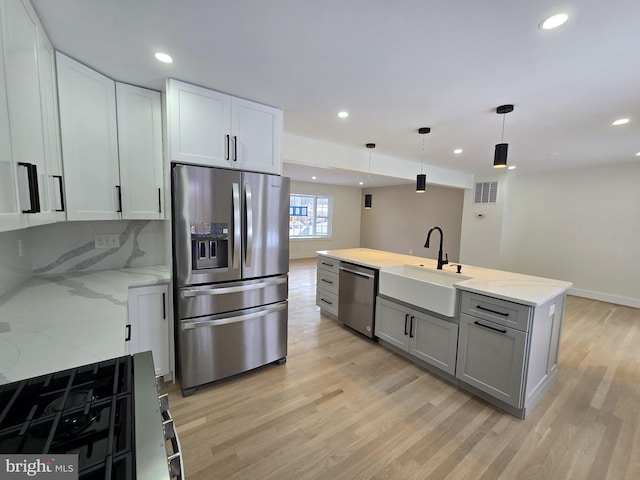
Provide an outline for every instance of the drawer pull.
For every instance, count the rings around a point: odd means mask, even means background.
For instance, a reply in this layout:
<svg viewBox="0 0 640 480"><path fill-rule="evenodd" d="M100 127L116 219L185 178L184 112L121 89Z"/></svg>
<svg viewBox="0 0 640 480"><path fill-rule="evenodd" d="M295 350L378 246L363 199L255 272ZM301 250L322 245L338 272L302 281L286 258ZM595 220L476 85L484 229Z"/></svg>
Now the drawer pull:
<svg viewBox="0 0 640 480"><path fill-rule="evenodd" d="M321 262L321 264L326 266L333 267L334 267L334 264L323 262Z"/></svg>
<svg viewBox="0 0 640 480"><path fill-rule="evenodd" d="M325 303L329 305L332 305L333 303L322 298L320 300Z"/></svg>
<svg viewBox="0 0 640 480"><path fill-rule="evenodd" d="M333 284L335 282L327 280L323 278L322 277L321 281L329 284Z"/></svg>
<svg viewBox="0 0 640 480"><path fill-rule="evenodd" d="M479 323L478 321L475 321L474 324L488 329L496 331L500 333L505 334L507 333L507 330L500 329Z"/></svg>
<svg viewBox="0 0 640 480"><path fill-rule="evenodd" d="M508 317L510 313L506 313L497 311L483 307L477 304L476 309L494 314L496 314L504 317Z"/></svg>

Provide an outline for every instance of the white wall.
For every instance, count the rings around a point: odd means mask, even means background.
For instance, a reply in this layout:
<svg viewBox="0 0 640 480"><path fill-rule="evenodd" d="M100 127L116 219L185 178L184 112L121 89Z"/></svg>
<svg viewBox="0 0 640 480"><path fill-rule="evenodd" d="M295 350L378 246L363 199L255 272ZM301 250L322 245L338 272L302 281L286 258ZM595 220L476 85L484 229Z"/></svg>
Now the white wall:
<svg viewBox="0 0 640 480"><path fill-rule="evenodd" d="M462 262L479 264L484 259L486 266L574 282L574 288L570 293L640 308L640 172L639 163L609 167L530 174L507 173L504 213L501 223L497 211L495 223L487 216L486 230L478 226L479 222L472 215L475 207L465 199L465 213L463 221ZM498 229L501 238L496 242Z"/></svg>
<svg viewBox="0 0 640 480"><path fill-rule="evenodd" d="M326 185L291 181L291 194L305 194L330 196L332 204L333 225L331 239L290 239L290 258L307 258L316 256L315 252L319 250L350 248L360 247L360 228L361 196L361 188Z"/></svg>

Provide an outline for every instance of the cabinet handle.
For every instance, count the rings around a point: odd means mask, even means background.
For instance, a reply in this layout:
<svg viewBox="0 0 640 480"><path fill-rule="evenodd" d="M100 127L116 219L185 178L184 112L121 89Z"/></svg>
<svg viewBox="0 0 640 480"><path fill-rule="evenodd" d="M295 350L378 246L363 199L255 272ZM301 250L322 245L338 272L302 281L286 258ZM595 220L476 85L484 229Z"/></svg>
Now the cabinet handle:
<svg viewBox="0 0 640 480"><path fill-rule="evenodd" d="M54 211L59 212L64 212L65 210L64 196L63 187L63 183L62 176L60 175L53 175L53 179L54 178L58 179L59 192L60 200L60 209L57 209Z"/></svg>
<svg viewBox="0 0 640 480"><path fill-rule="evenodd" d="M409 313L405 314L404 335L406 335L408 334L407 329L408 325L408 321Z"/></svg>
<svg viewBox="0 0 640 480"><path fill-rule="evenodd" d="M159 186L158 191L158 208L159 213L162 213L162 206L161 193L161 189Z"/></svg>
<svg viewBox="0 0 640 480"><path fill-rule="evenodd" d="M236 161L238 160L237 147L237 136L234 136L234 159L232 160Z"/></svg>
<svg viewBox="0 0 640 480"><path fill-rule="evenodd" d="M226 136L226 160L228 161L230 158L230 136L228 133Z"/></svg>
<svg viewBox="0 0 640 480"><path fill-rule="evenodd" d="M321 262L322 264L323 265L331 267L334 267L334 264L327 263L325 262Z"/></svg>
<svg viewBox="0 0 640 480"><path fill-rule="evenodd" d="M117 213L122 212L122 202L121 187L118 185L116 185L117 195L118 207L116 211Z"/></svg>
<svg viewBox="0 0 640 480"><path fill-rule="evenodd" d="M162 318L165 319L166 319L166 295L163 291L162 296Z"/></svg>
<svg viewBox="0 0 640 480"><path fill-rule="evenodd" d="M483 307L477 304L476 309L494 314L496 314L504 317L508 317L510 313L506 313L497 311Z"/></svg>
<svg viewBox="0 0 640 480"><path fill-rule="evenodd" d="M322 277L321 281L329 284L333 284L335 282L327 280L323 278Z"/></svg>
<svg viewBox="0 0 640 480"><path fill-rule="evenodd" d="M508 330L504 329L500 329L479 323L478 321L474 321L474 324L491 330L496 331L500 333L506 334Z"/></svg>
<svg viewBox="0 0 640 480"><path fill-rule="evenodd" d="M409 337L412 338L414 337L413 332L414 325L414 321L415 317L413 316L411 316L410 329Z"/></svg>
<svg viewBox="0 0 640 480"><path fill-rule="evenodd" d="M332 305L333 303L322 298L320 300L325 303L329 305Z"/></svg>
<svg viewBox="0 0 640 480"><path fill-rule="evenodd" d="M22 210L22 213L37 213L41 212L40 204L38 183L37 172L37 165L29 163L19 162L18 165L27 168L27 174L28 186L29 192L30 208L26 210Z"/></svg>
<svg viewBox="0 0 640 480"><path fill-rule="evenodd" d="M131 325L129 324L125 326L126 332L125 341L130 341L131 339Z"/></svg>

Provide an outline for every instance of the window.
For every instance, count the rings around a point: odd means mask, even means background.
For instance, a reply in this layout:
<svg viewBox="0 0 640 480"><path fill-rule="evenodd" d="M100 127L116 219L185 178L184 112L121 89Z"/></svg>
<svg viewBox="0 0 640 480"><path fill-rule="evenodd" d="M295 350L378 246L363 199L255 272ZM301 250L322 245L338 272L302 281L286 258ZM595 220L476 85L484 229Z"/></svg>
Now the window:
<svg viewBox="0 0 640 480"><path fill-rule="evenodd" d="M289 234L290 238L306 238L329 237L331 232L330 223L330 197L308 195L290 194L290 209Z"/></svg>

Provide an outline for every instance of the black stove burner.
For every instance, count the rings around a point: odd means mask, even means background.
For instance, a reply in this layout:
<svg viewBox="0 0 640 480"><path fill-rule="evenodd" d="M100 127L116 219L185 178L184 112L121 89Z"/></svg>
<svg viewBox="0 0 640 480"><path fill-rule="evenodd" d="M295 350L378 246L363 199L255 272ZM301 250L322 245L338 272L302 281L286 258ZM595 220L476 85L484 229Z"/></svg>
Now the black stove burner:
<svg viewBox="0 0 640 480"><path fill-rule="evenodd" d="M14 453L69 453L78 455L79 479L90 480L97 478L123 479L134 478L132 364L132 358L128 356L0 386L0 452L7 454Z"/></svg>

